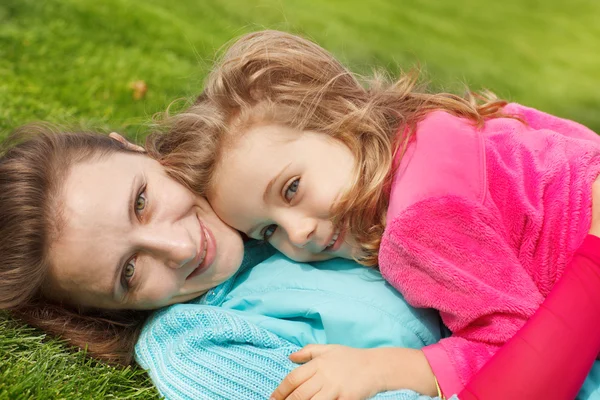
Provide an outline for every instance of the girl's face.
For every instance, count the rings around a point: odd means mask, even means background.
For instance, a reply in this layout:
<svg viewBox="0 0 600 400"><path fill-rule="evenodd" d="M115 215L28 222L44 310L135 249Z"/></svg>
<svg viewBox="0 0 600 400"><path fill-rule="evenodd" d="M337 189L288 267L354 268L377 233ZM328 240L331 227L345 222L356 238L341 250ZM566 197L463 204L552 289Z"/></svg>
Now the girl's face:
<svg viewBox="0 0 600 400"><path fill-rule="evenodd" d="M355 242L346 228L333 226L330 219L332 208L346 191L352 178L355 158L347 146L323 134L271 125L255 127L243 135L232 148L225 151L215 172L213 187L208 197L215 211L223 221L253 238L266 240L290 258L299 261L314 261L338 257L351 258L355 253Z"/></svg>
<svg viewBox="0 0 600 400"><path fill-rule="evenodd" d="M142 154L116 153L104 158L80 163L72 167L65 181L59 198L58 235L50 249L52 267L47 292L51 297L66 300L74 304L102 308L151 309L192 299L230 278L240 267L243 255L243 244L239 233L226 225L218 218L204 198L198 196L168 176L158 162Z"/></svg>

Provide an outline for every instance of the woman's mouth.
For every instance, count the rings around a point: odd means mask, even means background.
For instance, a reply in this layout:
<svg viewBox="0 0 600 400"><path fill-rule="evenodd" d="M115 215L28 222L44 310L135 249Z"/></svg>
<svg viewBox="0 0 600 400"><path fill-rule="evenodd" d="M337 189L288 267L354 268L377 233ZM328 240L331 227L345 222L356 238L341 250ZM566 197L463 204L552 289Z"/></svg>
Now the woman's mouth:
<svg viewBox="0 0 600 400"><path fill-rule="evenodd" d="M202 265L205 259L207 251L208 241L206 237L206 234L204 234L203 247L202 253L200 257L199 264L200 265Z"/></svg>
<svg viewBox="0 0 600 400"><path fill-rule="evenodd" d="M209 228L200 222L201 233L201 237L200 250L196 267L186 279L190 279L201 274L210 268L215 259L216 255L216 244L214 236Z"/></svg>

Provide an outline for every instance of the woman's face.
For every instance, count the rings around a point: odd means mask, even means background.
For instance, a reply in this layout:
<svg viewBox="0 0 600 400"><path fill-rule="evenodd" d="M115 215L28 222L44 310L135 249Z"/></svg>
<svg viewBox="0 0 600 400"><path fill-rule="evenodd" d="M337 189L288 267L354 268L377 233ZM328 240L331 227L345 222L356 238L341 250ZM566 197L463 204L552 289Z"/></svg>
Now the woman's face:
<svg viewBox="0 0 600 400"><path fill-rule="evenodd" d="M158 162L142 154L116 153L101 159L82 162L72 166L63 184L58 203L58 233L50 249L52 267L46 292L53 298L84 306L118 309L152 309L174 303L185 302L200 295L231 277L240 267L243 255L243 244L240 235L217 217L205 199L194 194L185 187L169 177Z"/></svg>

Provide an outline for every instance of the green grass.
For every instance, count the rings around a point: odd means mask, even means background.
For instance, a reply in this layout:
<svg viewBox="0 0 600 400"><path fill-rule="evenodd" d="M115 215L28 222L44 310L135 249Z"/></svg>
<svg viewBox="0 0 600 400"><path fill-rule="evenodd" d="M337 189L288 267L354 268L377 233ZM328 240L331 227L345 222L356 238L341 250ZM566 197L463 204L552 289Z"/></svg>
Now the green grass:
<svg viewBox="0 0 600 400"><path fill-rule="evenodd" d="M167 107L174 100L198 93L218 47L241 33L268 27L305 34L336 54L357 72L368 73L372 67L383 67L393 72L420 64L438 89L462 90L464 83L474 89L487 88L506 98L584 123L600 133L600 24L600 2L593 0L507 0L500 2L473 0L440 1L436 0L277 0L101 0L1 0L0 5L0 138L17 125L37 120L81 125L103 131L118 130L139 141L151 116ZM150 398L156 395L140 370L110 368L89 360L59 343L8 319L0 317L0 398ZM149 88L145 99L133 100L131 82L143 79Z"/></svg>
<svg viewBox="0 0 600 400"><path fill-rule="evenodd" d="M146 375L140 368L114 368L99 363L86 356L84 352L74 352L55 339L46 338L44 334L10 319L2 318L0 324L0 399L92 399L116 398L121 399L139 399L160 398Z"/></svg>

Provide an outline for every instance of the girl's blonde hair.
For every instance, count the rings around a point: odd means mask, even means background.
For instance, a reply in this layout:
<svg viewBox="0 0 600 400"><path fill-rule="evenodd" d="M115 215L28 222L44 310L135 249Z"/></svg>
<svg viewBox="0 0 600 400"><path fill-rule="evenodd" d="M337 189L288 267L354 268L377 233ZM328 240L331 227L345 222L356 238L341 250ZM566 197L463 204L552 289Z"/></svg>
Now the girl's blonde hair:
<svg viewBox="0 0 600 400"><path fill-rule="evenodd" d="M91 133L64 133L46 125L31 125L17 129L2 144L0 151L0 310L9 310L12 315L48 333L66 339L73 345L87 349L88 353L100 359L117 364L129 364L133 362L133 349L148 312L140 311L79 309L76 305L53 302L44 295L46 277L51 265L48 253L51 245L60 236L62 203L60 198L61 186L70 168L77 163L102 158L117 152L133 152L124 145L104 135Z"/></svg>
<svg viewBox="0 0 600 400"><path fill-rule="evenodd" d="M395 153L404 149L414 133L417 122L432 110L442 110L467 118L479 126L487 119L502 115L501 110L506 103L487 94L477 99L471 95L466 98L447 93L428 93L417 85L418 73L412 72L404 75L394 82L389 82L381 73L363 81L339 62L328 52L313 42L288 33L268 30L248 34L233 43L226 51L208 77L202 95L185 111L167 120L169 133L151 135L146 143L148 151L158 157L173 176L201 195L212 190L214 174L224 150L249 129L258 125L274 124L325 134L346 144L355 156L356 164L351 189L332 210L333 222L348 225L361 247L363 256L358 261L365 265L376 265L379 246L384 229L390 181Z"/></svg>

